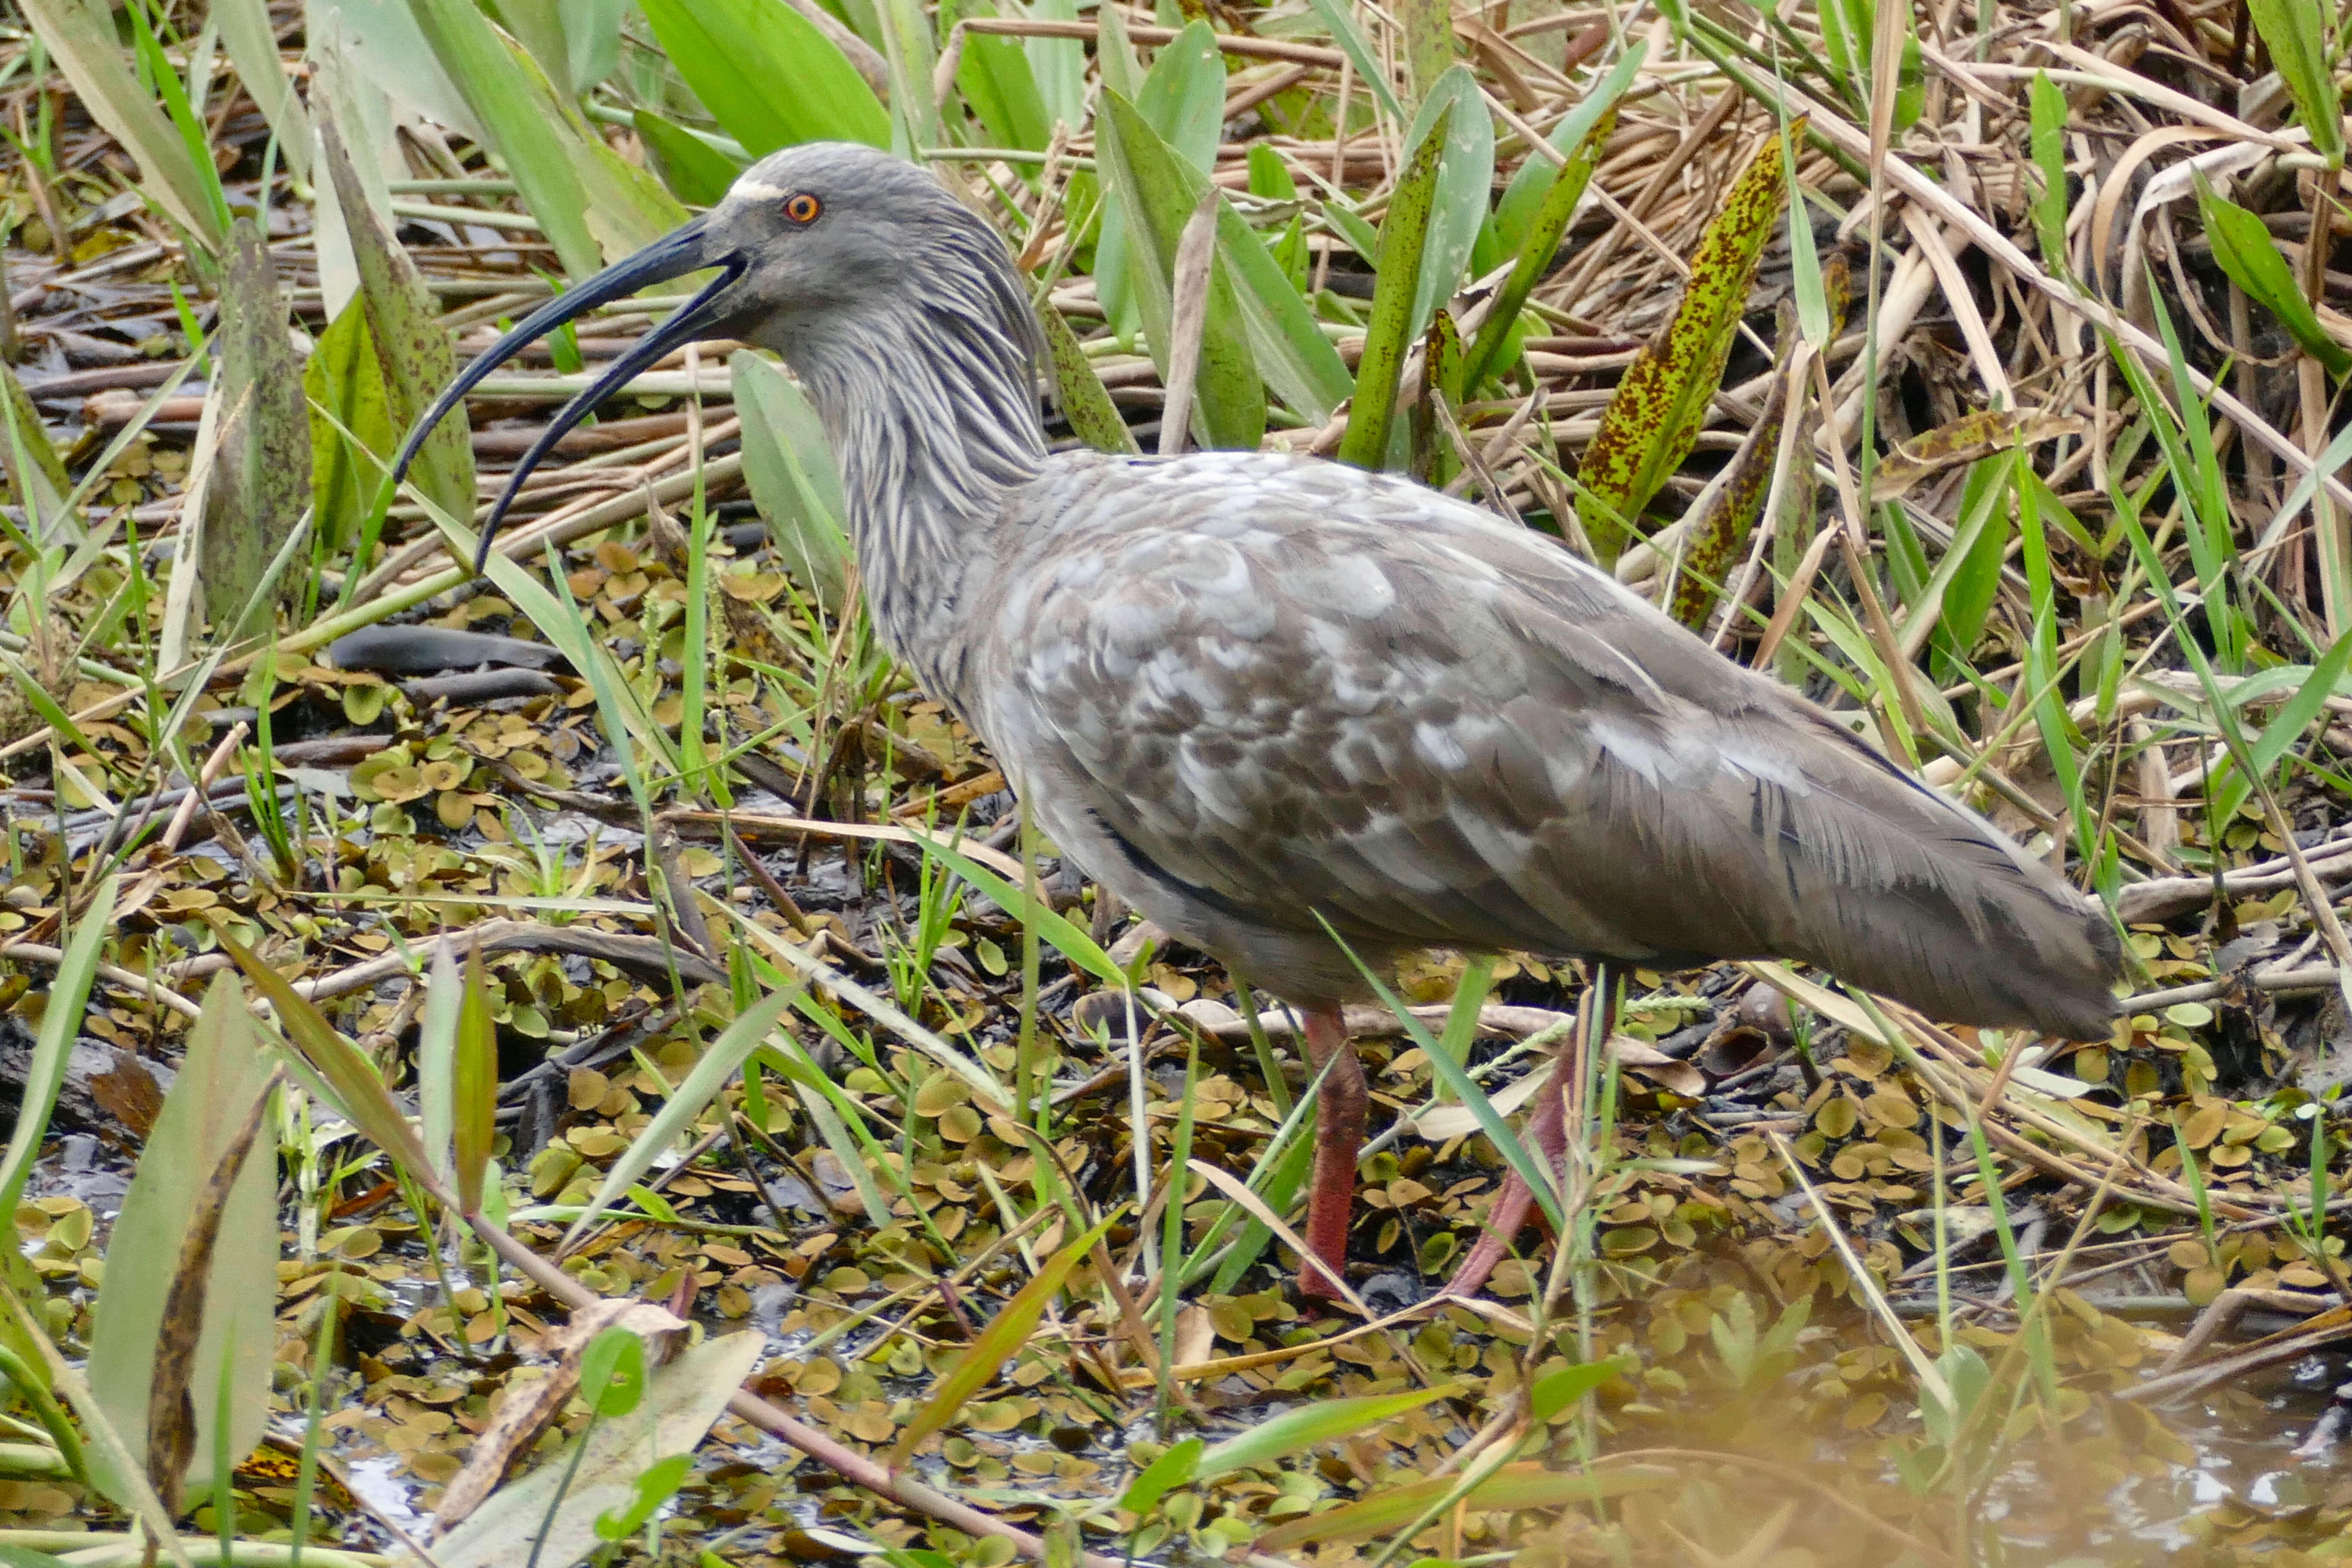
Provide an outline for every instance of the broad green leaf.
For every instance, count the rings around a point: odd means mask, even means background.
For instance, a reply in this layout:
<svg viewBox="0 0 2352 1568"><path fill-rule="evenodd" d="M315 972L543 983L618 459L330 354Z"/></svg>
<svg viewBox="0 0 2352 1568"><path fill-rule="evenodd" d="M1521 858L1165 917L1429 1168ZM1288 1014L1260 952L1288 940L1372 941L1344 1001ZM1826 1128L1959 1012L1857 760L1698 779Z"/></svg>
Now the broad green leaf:
<svg viewBox="0 0 2352 1568"><path fill-rule="evenodd" d="M73 89L77 101L139 164L143 192L205 248L217 255L227 240L227 221L216 171L194 156L169 114L140 86L119 40L110 7L100 0L25 0L24 11Z"/></svg>
<svg viewBox="0 0 2352 1568"><path fill-rule="evenodd" d="M232 974L221 974L213 983L170 1091L145 1143L108 1243L104 1278L94 1312L87 1373L100 1407L131 1454L148 1451L151 1382L174 1272L200 1193L268 1081L267 1058L257 1049L244 993ZM207 1391L219 1387L223 1358L234 1352L231 1452L248 1454L265 1428L274 1346L278 1250L273 1143L266 1140L247 1156L228 1194L211 1265L190 1388ZM189 1487L201 1489L211 1479L215 1400L197 1396ZM124 1480L101 1446L88 1455L93 1479L110 1499L127 1500Z"/></svg>
<svg viewBox="0 0 2352 1568"><path fill-rule="evenodd" d="M1764 143L1725 196L1722 208L1708 223L1691 258L1691 278L1671 320L1625 372L1579 466L1579 481L1593 504L1580 510L1588 534L1604 567L1612 565L1627 541L1633 521L1690 451L1717 391L1747 301L1759 255L1782 216L1785 191L1779 132ZM1802 135L1801 120L1789 132Z"/></svg>
<svg viewBox="0 0 2352 1568"><path fill-rule="evenodd" d="M1227 77L1214 33L1205 20L1189 23L1176 37L1160 47L1133 100L1133 108L1180 159L1197 170L1213 166L1221 132Z"/></svg>
<svg viewBox="0 0 2352 1568"><path fill-rule="evenodd" d="M1213 168L1225 78L1213 36L1202 23L1191 24L1158 53L1148 74L1131 71L1133 51L1116 9L1100 15L1103 39L1097 52L1105 91L1129 101L1145 124L1166 143L1176 158L1204 177ZM1126 342L1147 321L1131 271L1132 220L1121 205L1113 201L1101 214L1094 269L1098 297L1114 332Z"/></svg>
<svg viewBox="0 0 2352 1568"><path fill-rule="evenodd" d="M1435 195L1416 276L1408 338L1417 340L1459 285L1490 203L1494 157L1494 128L1475 76L1465 65L1450 67L1429 90L1405 142L1417 147L1424 136L1437 136L1443 142Z"/></svg>
<svg viewBox="0 0 2352 1568"><path fill-rule="evenodd" d="M965 100L996 146L1043 152L1050 142L1054 121L1046 107L1023 40L1001 35L966 32L956 81ZM965 15L990 15L990 10L977 7ZM947 23L949 7L942 6L942 25Z"/></svg>
<svg viewBox="0 0 2352 1568"><path fill-rule="evenodd" d="M2328 10L2315 0L2246 0L2246 12L2295 101L2298 117L2310 135L2312 148L2332 168L2342 167L2345 152L2340 94L2336 85L2327 44Z"/></svg>
<svg viewBox="0 0 2352 1568"><path fill-rule="evenodd" d="M2200 170L2191 169L2201 221L2216 263L2252 300L2272 312L2303 349L2323 363L2330 374L2340 377L2352 368L2352 354L2327 334L2294 278L2270 231L2257 215L2217 194Z"/></svg>
<svg viewBox="0 0 2352 1568"><path fill-rule="evenodd" d="M429 963L415 1053L421 1138L440 1180L455 1187L455 1145L457 1117L458 1041L459 1016L465 1002L465 982L458 970L449 940L446 935L435 940Z"/></svg>
<svg viewBox="0 0 2352 1568"><path fill-rule="evenodd" d="M373 213L333 119L321 115L317 122L326 174L320 189L331 189L341 216L360 281L359 299L365 316L368 342L382 373L386 416L393 432L406 431L457 373L449 335L438 323L439 306L413 261ZM475 475L470 440L464 418L446 420L424 440L410 471L412 484L437 504L470 519L474 505ZM391 442L377 454L388 458ZM346 425L354 435L363 434L356 425Z"/></svg>
<svg viewBox="0 0 2352 1568"><path fill-rule="evenodd" d="M493 25L467 0L411 0L413 13L446 72L461 91L492 149L504 159L521 195L570 276L576 280L647 243L683 220L685 214L648 173L622 160L552 86L528 52Z"/></svg>
<svg viewBox="0 0 2352 1568"><path fill-rule="evenodd" d="M821 421L798 385L772 363L751 351L739 351L729 360L738 414L744 423L744 469L747 482L787 564L827 611L838 613L843 606L852 553L844 523L845 505L837 466Z"/></svg>
<svg viewBox="0 0 2352 1568"><path fill-rule="evenodd" d="M625 0L498 0L495 14L550 83L566 99L575 100L614 68Z"/></svg>
<svg viewBox="0 0 2352 1568"><path fill-rule="evenodd" d="M15 1237L15 1215L33 1163L37 1158L84 1016L85 1005L110 931L119 883L115 876L103 879L72 928L65 955L55 973L46 996L26 1072L17 1092L17 1108L5 1154L0 1154L0 1218L5 1218L7 1237Z"/></svg>
<svg viewBox="0 0 2352 1568"><path fill-rule="evenodd" d="M1356 379L1356 394L1338 453L1339 460L1376 470L1386 466L1400 378L1409 348L1415 339L1412 312L1426 237L1430 230L1451 103L1441 109L1436 121L1420 140L1392 190L1379 236L1379 258L1370 319Z"/></svg>
<svg viewBox="0 0 2352 1568"><path fill-rule="evenodd" d="M682 1453L663 1458L639 1473L632 1481L633 1494L627 1506L599 1513L593 1524L600 1540L612 1542L623 1542L645 1526L656 1511L674 1496L692 1468L693 1455Z"/></svg>
<svg viewBox="0 0 2352 1568"><path fill-rule="evenodd" d="M909 1419L894 1448L891 1468L903 1470L924 1438L942 1429L974 1394L994 1379L1003 1366L1019 1351L1073 1268L1087 1257L1120 1215L1116 1210L1081 1236L1064 1247L1003 1306L960 1356L954 1367L940 1379L930 1398Z"/></svg>
<svg viewBox="0 0 2352 1568"><path fill-rule="evenodd" d="M1167 375L1173 312L1172 277L1176 247L1199 198L1187 194L1197 175L1144 121L1135 106L1106 89L1097 122L1097 163L1129 237L1127 274L1134 287L1151 356L1162 377ZM1209 270L1209 291L1195 385L1194 436L1202 447L1255 450L1265 428L1265 394L1230 273L1220 257Z"/></svg>
<svg viewBox="0 0 2352 1568"><path fill-rule="evenodd" d="M1558 1367L1538 1375L1529 1391L1529 1421L1538 1423L1547 1421L1615 1377L1622 1375L1624 1368L1614 1359Z"/></svg>
<svg viewBox="0 0 2352 1568"><path fill-rule="evenodd" d="M1087 118L1085 46L1079 39L1033 37L1023 41L1036 89L1050 122L1058 122L1075 131L1083 127ZM1076 0L1032 0L1025 12L1032 19L1073 22L1079 20Z"/></svg>
<svg viewBox="0 0 2352 1568"><path fill-rule="evenodd" d="M1296 283L1243 217L1221 195L1217 214L1218 255L1234 282L1248 341L1265 384L1292 411L1312 425L1322 425L1353 393L1354 382L1336 347L1328 340Z"/></svg>
<svg viewBox="0 0 2352 1568"><path fill-rule="evenodd" d="M642 1401L645 1390L645 1343L636 1332L616 1325L600 1331L581 1352L578 1375L578 1396L599 1419L614 1419L633 1413Z"/></svg>
<svg viewBox="0 0 2352 1568"><path fill-rule="evenodd" d="M2030 87L2030 153L2041 177L2042 190L2032 202L2032 217L2044 268L2063 277L2068 268L2065 228L2068 211L2064 140L2070 111L2064 92L2042 70L2037 68Z"/></svg>
<svg viewBox="0 0 2352 1568"><path fill-rule="evenodd" d="M226 1472L235 1467L247 1412L267 1412L268 1385L237 1364L236 1305L214 1291L215 1265L221 1260L225 1232L233 1265L250 1253L237 1226L252 1223L254 1205L236 1201L271 1105L274 1079L259 1088L244 1107L224 1106L228 1117L217 1129L218 1151L214 1165L189 1173L197 1179L169 1272L152 1359L148 1404L146 1470L151 1484L169 1509L181 1508L189 1468L200 1443L197 1393L208 1394L205 1407L213 1415L209 1473L216 1501L227 1501ZM208 1389L194 1377L205 1324L229 1321L229 1340ZM267 1270L245 1267L219 1283L240 1291L265 1289L275 1274L273 1247L264 1254ZM274 1158L274 1138L259 1159L267 1167ZM250 1054L250 1037L240 1037L236 1046ZM241 1017L233 1026L240 1037L248 1036ZM142 1258L132 1271L144 1272L151 1265Z"/></svg>
<svg viewBox="0 0 2352 1568"><path fill-rule="evenodd" d="M1318 1444L1339 1441L1384 1424L1460 1390L1457 1384L1405 1393L1326 1400L1273 1416L1201 1452L1192 1479L1203 1481L1244 1468L1268 1465Z"/></svg>
<svg viewBox="0 0 2352 1568"><path fill-rule="evenodd" d="M370 336L364 300L355 297L317 339L300 381L309 405L312 516L323 552L331 559L358 536L364 521L377 505L388 478L383 466L400 438L391 416L386 378Z"/></svg>
<svg viewBox="0 0 2352 1568"><path fill-rule="evenodd" d="M1060 411L1075 434L1090 447L1098 451L1134 454L1139 448L1071 327L1050 301L1042 302L1038 313L1045 332Z"/></svg>
<svg viewBox="0 0 2352 1568"><path fill-rule="evenodd" d="M740 171L740 165L692 132L642 107L632 113L633 123L672 193L689 206L710 207L722 199Z"/></svg>
<svg viewBox="0 0 2352 1568"><path fill-rule="evenodd" d="M1954 541L1944 560L1952 569L1941 598L1941 627L1951 657L1965 659L1983 628L1999 589L2000 571L2011 532L2011 486L2018 459L2013 453L1975 463L1963 481Z"/></svg>
<svg viewBox="0 0 2352 1568"><path fill-rule="evenodd" d="M739 1016L708 1047L642 1131L613 1163L586 1209L569 1227L562 1246L569 1247L667 1151L672 1149L775 1027L779 1019L801 994L798 987L788 987L766 994Z"/></svg>
<svg viewBox="0 0 2352 1568"><path fill-rule="evenodd" d="M886 149L890 143L889 116L868 85L834 43L783 0L641 0L642 9L672 63L722 128L756 158L787 145L820 140L853 140Z"/></svg>

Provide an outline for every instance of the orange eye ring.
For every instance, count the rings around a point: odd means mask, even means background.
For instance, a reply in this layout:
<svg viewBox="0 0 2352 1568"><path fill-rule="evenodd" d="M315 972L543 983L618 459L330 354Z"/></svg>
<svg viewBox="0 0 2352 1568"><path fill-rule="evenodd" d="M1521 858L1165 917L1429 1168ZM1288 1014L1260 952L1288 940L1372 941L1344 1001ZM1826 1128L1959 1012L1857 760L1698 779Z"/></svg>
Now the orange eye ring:
<svg viewBox="0 0 2352 1568"><path fill-rule="evenodd" d="M822 214L823 205L818 196L807 192L801 192L789 196L783 204L783 214L793 224L804 226L814 222Z"/></svg>

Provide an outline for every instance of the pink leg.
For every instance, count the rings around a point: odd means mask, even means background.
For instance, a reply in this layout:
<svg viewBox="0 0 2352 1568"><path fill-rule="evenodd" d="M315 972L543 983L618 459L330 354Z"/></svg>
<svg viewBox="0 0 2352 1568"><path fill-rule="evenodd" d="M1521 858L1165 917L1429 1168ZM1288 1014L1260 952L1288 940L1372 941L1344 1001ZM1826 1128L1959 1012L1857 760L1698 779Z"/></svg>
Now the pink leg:
<svg viewBox="0 0 2352 1568"><path fill-rule="evenodd" d="M1484 1286L1534 1209L1533 1194L1523 1178L1513 1169L1494 1200L1481 1229L1480 1237L1441 1294L1461 1297L1475 1295ZM1577 1068L1577 1034L1560 1039L1527 1129L1539 1156L1553 1171L1564 1170L1567 1144L1563 1091ZM1605 965L1595 968L1594 985L1600 989L1605 1008L1600 1035L1604 1041L1613 1033L1615 982Z"/></svg>
<svg viewBox="0 0 2352 1568"><path fill-rule="evenodd" d="M1517 1171L1511 1170L1491 1205L1475 1244L1442 1294L1468 1298L1481 1289L1535 1208L1532 1191ZM1528 1131L1540 1157L1554 1169L1562 1167L1567 1148L1561 1080L1571 1068L1574 1047L1572 1040L1565 1041L1546 1074L1547 1082L1538 1091L1538 1105Z"/></svg>
<svg viewBox="0 0 2352 1568"><path fill-rule="evenodd" d="M1312 1068L1320 1074L1327 1060L1333 1064L1322 1079L1317 1104L1317 1132L1306 1237L1310 1255L1301 1258L1298 1284L1302 1297L1339 1300L1353 1202L1357 1163L1366 1125L1368 1093L1360 1062L1346 1033L1341 1012L1336 1008L1307 1010L1304 1019L1307 1052Z"/></svg>

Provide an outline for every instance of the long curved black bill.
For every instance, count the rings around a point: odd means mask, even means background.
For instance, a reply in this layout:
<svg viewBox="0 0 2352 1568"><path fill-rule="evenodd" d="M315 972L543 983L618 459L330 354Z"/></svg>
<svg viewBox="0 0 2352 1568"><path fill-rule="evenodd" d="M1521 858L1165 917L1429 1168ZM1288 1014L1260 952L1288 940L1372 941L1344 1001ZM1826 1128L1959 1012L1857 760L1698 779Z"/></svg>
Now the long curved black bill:
<svg viewBox="0 0 2352 1568"><path fill-rule="evenodd" d="M477 385L524 347L590 310L650 286L718 265L721 274L610 364L594 383L563 406L522 457L483 524L474 568L480 572L499 523L521 485L551 448L601 402L674 349L706 333L716 319L715 298L741 274L743 262L732 257L714 262L703 254L704 219L697 218L560 295L530 314L467 366L436 401L412 430L394 458L394 477L396 483L430 432Z"/></svg>

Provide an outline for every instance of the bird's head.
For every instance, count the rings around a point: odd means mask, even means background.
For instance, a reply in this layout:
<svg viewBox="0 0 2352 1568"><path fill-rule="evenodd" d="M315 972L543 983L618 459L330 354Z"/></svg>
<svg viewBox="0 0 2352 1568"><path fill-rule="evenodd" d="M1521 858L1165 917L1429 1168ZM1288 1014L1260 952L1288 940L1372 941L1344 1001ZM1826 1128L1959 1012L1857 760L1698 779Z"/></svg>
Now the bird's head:
<svg viewBox="0 0 2352 1568"><path fill-rule="evenodd" d="M610 364L597 380L562 409L524 455L484 524L478 571L500 518L525 479L561 437L636 374L688 342L730 337L773 348L797 364L822 357L828 345L868 351L898 336L880 327L975 326L998 358L1007 351L1024 365L1036 354L1036 327L1024 289L994 230L951 195L929 170L856 142L816 142L782 149L747 168L718 205L548 301L468 365L413 428L394 464L397 477L435 426L474 386L526 346L592 310L670 279L716 270L700 290Z"/></svg>

